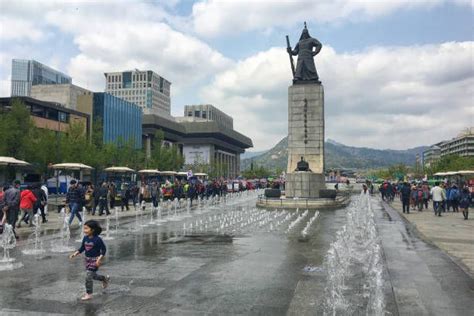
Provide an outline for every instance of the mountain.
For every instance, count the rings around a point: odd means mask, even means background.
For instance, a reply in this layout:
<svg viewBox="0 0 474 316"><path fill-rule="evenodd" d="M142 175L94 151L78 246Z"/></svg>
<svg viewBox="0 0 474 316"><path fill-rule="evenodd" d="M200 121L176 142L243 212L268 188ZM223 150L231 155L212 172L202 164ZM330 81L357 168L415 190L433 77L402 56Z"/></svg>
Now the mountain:
<svg viewBox="0 0 474 316"><path fill-rule="evenodd" d="M336 168L341 169L363 169L387 167L396 164L414 165L416 160L416 154L420 154L429 147L423 146L405 150L392 150L388 149L384 150L359 147L346 146L333 140L328 139L325 143L326 167L328 169ZM287 165L288 149L287 150L288 140L286 136L275 146L271 149L261 154L241 161L241 169L244 170L250 169L252 161L255 166L262 166L268 169L274 170L279 169L285 170Z"/></svg>
<svg viewBox="0 0 474 316"><path fill-rule="evenodd" d="M246 152L240 155L241 159L247 159L252 158L256 156L258 156L266 152L267 151L250 152L246 151Z"/></svg>

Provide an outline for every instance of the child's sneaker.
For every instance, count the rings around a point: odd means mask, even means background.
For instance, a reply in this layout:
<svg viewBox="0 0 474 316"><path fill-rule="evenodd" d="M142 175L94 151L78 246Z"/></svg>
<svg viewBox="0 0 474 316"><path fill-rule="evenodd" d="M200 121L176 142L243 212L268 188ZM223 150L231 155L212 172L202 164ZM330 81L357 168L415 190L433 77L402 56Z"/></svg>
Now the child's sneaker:
<svg viewBox="0 0 474 316"><path fill-rule="evenodd" d="M104 281L102 283L102 288L105 289L108 287L110 280L110 276L108 275L106 275Z"/></svg>
<svg viewBox="0 0 474 316"><path fill-rule="evenodd" d="M81 297L81 300L84 301L90 300L94 297L90 294L87 294L87 293Z"/></svg>

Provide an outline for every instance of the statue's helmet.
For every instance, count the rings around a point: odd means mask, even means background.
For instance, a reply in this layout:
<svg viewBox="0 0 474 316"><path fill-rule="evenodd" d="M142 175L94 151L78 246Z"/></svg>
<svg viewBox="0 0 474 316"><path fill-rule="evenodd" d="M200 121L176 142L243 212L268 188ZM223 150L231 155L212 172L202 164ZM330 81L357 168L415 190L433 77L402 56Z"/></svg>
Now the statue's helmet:
<svg viewBox="0 0 474 316"><path fill-rule="evenodd" d="M300 37L300 40L307 39L311 37L309 34L306 24L306 23L305 21L304 28Z"/></svg>

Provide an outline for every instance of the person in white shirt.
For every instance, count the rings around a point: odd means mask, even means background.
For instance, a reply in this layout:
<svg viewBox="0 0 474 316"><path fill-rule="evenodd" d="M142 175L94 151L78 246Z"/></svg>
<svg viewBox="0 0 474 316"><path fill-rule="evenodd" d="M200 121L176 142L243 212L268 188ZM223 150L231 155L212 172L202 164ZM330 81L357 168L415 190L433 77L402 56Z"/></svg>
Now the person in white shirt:
<svg viewBox="0 0 474 316"><path fill-rule="evenodd" d="M444 189L440 187L439 182L436 182L434 187L431 189L430 193L432 197L433 203L433 207L436 217L436 215L441 216L441 212L443 208L442 205L444 200L445 202L446 198L446 194Z"/></svg>

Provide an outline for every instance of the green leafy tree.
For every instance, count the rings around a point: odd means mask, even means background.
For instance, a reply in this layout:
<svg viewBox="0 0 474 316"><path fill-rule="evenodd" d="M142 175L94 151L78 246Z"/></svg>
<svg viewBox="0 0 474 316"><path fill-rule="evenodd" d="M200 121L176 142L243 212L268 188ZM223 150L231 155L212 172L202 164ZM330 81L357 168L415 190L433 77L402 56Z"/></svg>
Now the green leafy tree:
<svg viewBox="0 0 474 316"><path fill-rule="evenodd" d="M433 163L431 168L427 168L425 171L430 175L439 172L455 171L466 170L472 170L474 167L474 157L470 156L449 155L441 158L437 161Z"/></svg>

